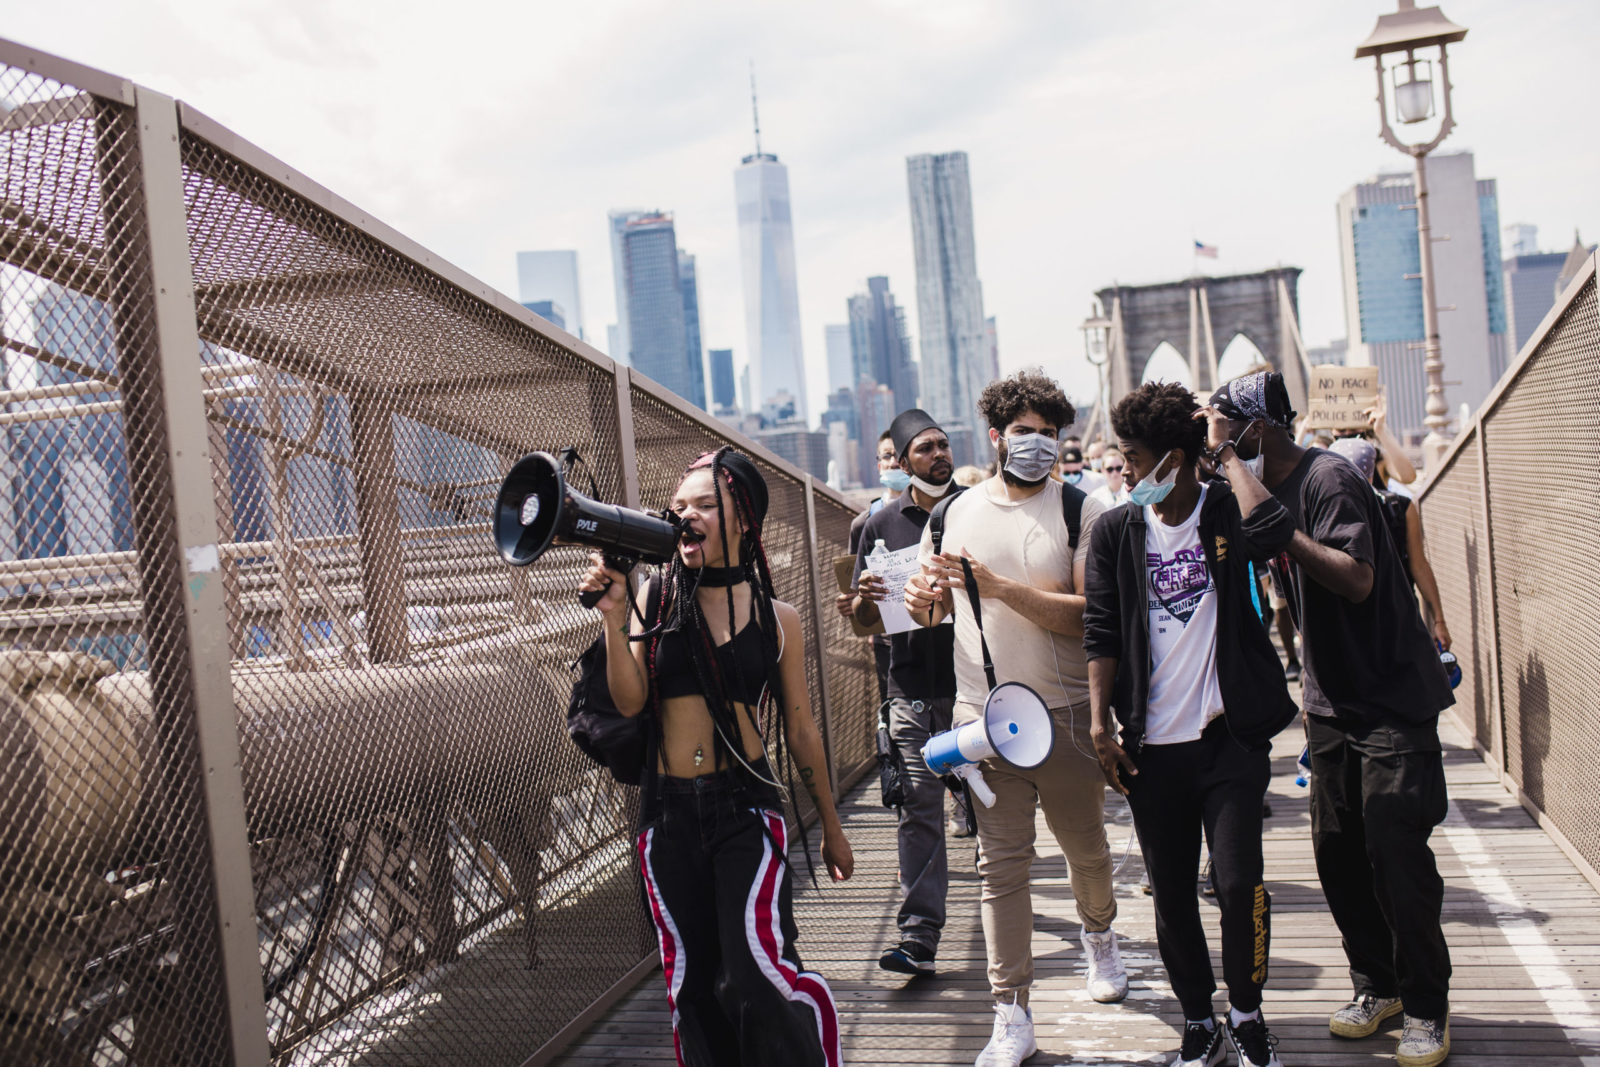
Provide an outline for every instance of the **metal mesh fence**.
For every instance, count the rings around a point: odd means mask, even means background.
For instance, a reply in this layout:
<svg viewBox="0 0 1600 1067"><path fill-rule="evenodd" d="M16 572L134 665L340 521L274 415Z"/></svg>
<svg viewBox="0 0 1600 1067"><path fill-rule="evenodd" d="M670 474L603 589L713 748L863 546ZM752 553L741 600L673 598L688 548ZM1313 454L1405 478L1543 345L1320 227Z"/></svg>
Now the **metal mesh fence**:
<svg viewBox="0 0 1600 1067"><path fill-rule="evenodd" d="M629 439L643 507L664 507L689 460L729 440L716 423L638 382L622 412L612 371L396 244L203 121L185 121L175 146L145 145L134 106L74 89L21 66L0 66L0 324L4 331L4 472L0 479L0 737L8 773L0 792L0 1063L213 1063L268 1054L278 1063L524 1063L655 952L630 852L637 797L579 754L562 728L573 660L597 629L572 595L584 553L561 547L525 570L506 567L491 548L487 518L501 476L526 451L577 446L601 499L623 500ZM844 501L758 455L772 495L764 542L779 594L804 620L810 700L843 781L870 763L873 677L865 647L819 605L852 516ZM226 677L236 729L248 856L260 978L242 982L223 963L225 891L211 848L227 818L208 807L199 677ZM172 405L198 394L192 421L209 451L224 650L214 663L198 660L187 608L206 563L178 536ZM185 251L196 314L182 354L159 343L141 151L174 151L187 233L164 235ZM265 1022L266 1049L235 1048L228 1007L243 1002Z"/></svg>
<svg viewBox="0 0 1600 1067"><path fill-rule="evenodd" d="M1600 742L1595 693L1600 691L1600 639L1591 621L1600 615L1600 589L1591 579L1592 518L1600 503L1593 472L1600 461L1600 323L1593 270L1567 295L1558 316L1479 419L1486 461L1481 469L1471 444L1428 487L1424 499L1429 550L1439 574L1454 635L1471 637L1462 659L1467 680L1457 694L1465 719L1534 806L1543 811L1592 867L1600 867L1600 819L1590 798L1588 756ZM1503 721L1493 715L1497 699Z"/></svg>

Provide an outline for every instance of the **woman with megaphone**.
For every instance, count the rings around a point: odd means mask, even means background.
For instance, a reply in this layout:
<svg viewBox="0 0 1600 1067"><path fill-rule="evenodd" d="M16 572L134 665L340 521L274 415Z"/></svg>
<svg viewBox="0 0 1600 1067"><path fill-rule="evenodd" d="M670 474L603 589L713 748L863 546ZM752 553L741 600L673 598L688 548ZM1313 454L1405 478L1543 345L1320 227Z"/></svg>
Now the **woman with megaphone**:
<svg viewBox="0 0 1600 1067"><path fill-rule="evenodd" d="M848 879L854 863L829 791L823 743L810 713L802 622L795 608L776 599L760 535L768 504L768 489L753 461L726 447L700 457L686 471L670 504L680 529L678 549L660 580L646 584L630 613L625 577L596 554L579 591L601 595L595 607L605 618L607 680L613 701L624 715L648 715L648 742L637 849L668 988L678 1063L686 1065L764 1064L837 1065L841 1060L837 1014L830 988L820 975L803 969L796 953L784 794L773 765L785 765L785 746L821 820L823 862L835 880Z"/></svg>

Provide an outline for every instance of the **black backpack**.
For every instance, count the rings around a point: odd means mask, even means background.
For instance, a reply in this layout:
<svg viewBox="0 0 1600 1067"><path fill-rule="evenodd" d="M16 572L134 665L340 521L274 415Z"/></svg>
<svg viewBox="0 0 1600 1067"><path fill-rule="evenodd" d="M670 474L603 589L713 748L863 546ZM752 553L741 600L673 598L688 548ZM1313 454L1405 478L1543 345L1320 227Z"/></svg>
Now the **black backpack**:
<svg viewBox="0 0 1600 1067"><path fill-rule="evenodd" d="M567 713L568 734L580 750L593 761L605 767L617 782L629 785L640 785L649 755L650 732L645 711L631 717L622 714L611 698L606 673L607 662L605 636L602 631L570 666L575 672ZM646 630L655 627L661 583L653 578L647 585Z"/></svg>
<svg viewBox="0 0 1600 1067"><path fill-rule="evenodd" d="M1069 533L1069 547L1075 552L1080 538L1082 507L1087 494L1074 486L1062 483L1062 499L1063 517ZM965 491L965 487L956 487L937 503L929 515L928 527L931 531L931 541L934 554L938 554L941 550L946 512L952 502Z"/></svg>

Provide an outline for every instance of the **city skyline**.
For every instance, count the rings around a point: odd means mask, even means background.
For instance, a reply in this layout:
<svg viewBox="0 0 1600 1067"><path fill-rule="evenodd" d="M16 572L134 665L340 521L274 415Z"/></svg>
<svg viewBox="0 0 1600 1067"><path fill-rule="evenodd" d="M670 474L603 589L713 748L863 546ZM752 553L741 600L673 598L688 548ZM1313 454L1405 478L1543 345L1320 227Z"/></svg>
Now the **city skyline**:
<svg viewBox="0 0 1600 1067"><path fill-rule="evenodd" d="M1291 6L1252 0L1217 9L1151 1L1131 12L1008 5L894 4L746 11L688 2L664 20L635 3L595 12L497 12L498 32L484 35L481 20L441 21L402 11L371 19L354 8L287 1L271 14L178 1L145 15L94 0L71 15L41 6L14 12L8 35L159 87L187 101L496 288L515 293L514 252L530 248L576 248L583 268L584 317L598 348L605 324L615 322L603 213L618 204L673 205L684 244L697 252L706 347L744 348L735 218L728 202L726 163L748 149L747 58L761 66L763 102L790 169L804 345L817 353L843 302L870 273L910 280L912 251L902 163L907 155L959 146L970 155L985 307L1004 327L1003 371L1043 360L1079 398L1092 393L1093 371L1082 361L1076 308L1109 279L1132 284L1184 276L1194 237L1222 248L1217 274L1301 263L1303 335L1315 347L1343 334L1337 232L1328 204L1353 183L1400 162L1375 136L1370 67L1350 54L1391 0ZM1499 179L1502 220L1535 223L1547 234L1600 233L1600 147L1569 136L1561 100L1594 98L1600 78L1581 48L1600 34L1600 11L1582 2L1498 6L1485 0L1452 0L1445 10L1472 33L1451 55L1459 145L1476 150L1480 170ZM474 53L472 98L409 91L452 47ZM537 28L572 46L547 64L520 62L518 41ZM824 360L807 361L812 413L827 395ZM621 50L638 61L595 73L581 56ZM436 131L435 151L415 153L418 123ZM844 41L831 29L847 12L858 30ZM565 102L554 118L541 104L558 91Z"/></svg>

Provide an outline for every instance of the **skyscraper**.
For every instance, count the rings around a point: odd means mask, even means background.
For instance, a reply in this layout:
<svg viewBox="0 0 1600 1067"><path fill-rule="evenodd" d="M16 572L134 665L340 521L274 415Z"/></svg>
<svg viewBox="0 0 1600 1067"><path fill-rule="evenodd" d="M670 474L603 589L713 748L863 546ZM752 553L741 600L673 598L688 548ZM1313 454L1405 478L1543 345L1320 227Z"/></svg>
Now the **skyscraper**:
<svg viewBox="0 0 1600 1067"><path fill-rule="evenodd" d="M829 388L830 394L842 388L847 389L854 380L854 367L852 353L851 328L849 323L841 324L829 324L824 326Z"/></svg>
<svg viewBox="0 0 1600 1067"><path fill-rule="evenodd" d="M525 306L534 302L551 301L562 310L564 323L557 324L581 339L587 339L584 331L579 279L577 252L573 250L518 251L517 260L519 300Z"/></svg>
<svg viewBox="0 0 1600 1067"><path fill-rule="evenodd" d="M1338 217L1350 366L1377 366L1388 394L1390 424L1403 439L1419 440L1425 430L1424 334L1417 221L1412 174L1381 174L1346 191L1338 200ZM1446 380L1446 403L1453 413L1462 402L1476 409L1507 367L1509 349L1496 182L1476 179L1471 152L1429 156L1427 163L1433 233L1451 238L1437 241L1434 250L1434 294L1442 311L1438 318Z"/></svg>
<svg viewBox="0 0 1600 1067"><path fill-rule="evenodd" d="M546 299L533 301L523 301L521 305L541 318L561 329L568 330L568 325L565 309L557 301Z"/></svg>
<svg viewBox="0 0 1600 1067"><path fill-rule="evenodd" d="M709 350L712 392L713 411L718 413L735 408L737 403L736 382L732 349Z"/></svg>
<svg viewBox="0 0 1600 1067"><path fill-rule="evenodd" d="M854 382L866 377L889 388L897 411L916 406L918 402L918 375L906 329L904 309L898 306L890 290L887 277L875 276L867 279L867 290L848 299Z"/></svg>
<svg viewBox="0 0 1600 1067"><path fill-rule="evenodd" d="M963 152L908 156L907 169L916 270L920 347L919 381L921 405L950 432L959 427L970 428L976 419L975 403L983 384L987 360L981 287L976 270L974 227L967 153ZM959 464L973 461L970 454L955 456Z"/></svg>
<svg viewBox="0 0 1600 1067"><path fill-rule="evenodd" d="M608 327L607 335L610 357L626 365L630 363L630 343L628 294L623 244L623 236L629 223L638 219L648 217L655 213L637 209L613 209L608 214L608 225L613 268L616 322Z"/></svg>
<svg viewBox="0 0 1600 1067"><path fill-rule="evenodd" d="M1504 228L1509 250L1503 265L1511 353L1519 352L1556 300L1556 283L1566 259L1566 253L1540 253L1537 248L1537 228L1529 224L1515 224Z"/></svg>
<svg viewBox="0 0 1600 1067"><path fill-rule="evenodd" d="M734 175L741 254L741 267L747 337L747 365L751 370L753 401L758 408L765 405L782 390L793 396L796 417L809 423L787 170L774 154L761 152L757 112L755 153L743 157ZM755 101L752 81L752 106Z"/></svg>
<svg viewBox="0 0 1600 1067"><path fill-rule="evenodd" d="M705 387L704 359L701 336L697 278L695 257L678 249L679 280L682 292L686 335L686 357L692 394L685 396L702 410L711 411L706 402Z"/></svg>
<svg viewBox="0 0 1600 1067"><path fill-rule="evenodd" d="M688 401L704 407L704 372L698 360L691 366L685 296L673 218L667 214L654 214L634 219L626 225L622 235L622 252L628 314L629 363L636 369Z"/></svg>

